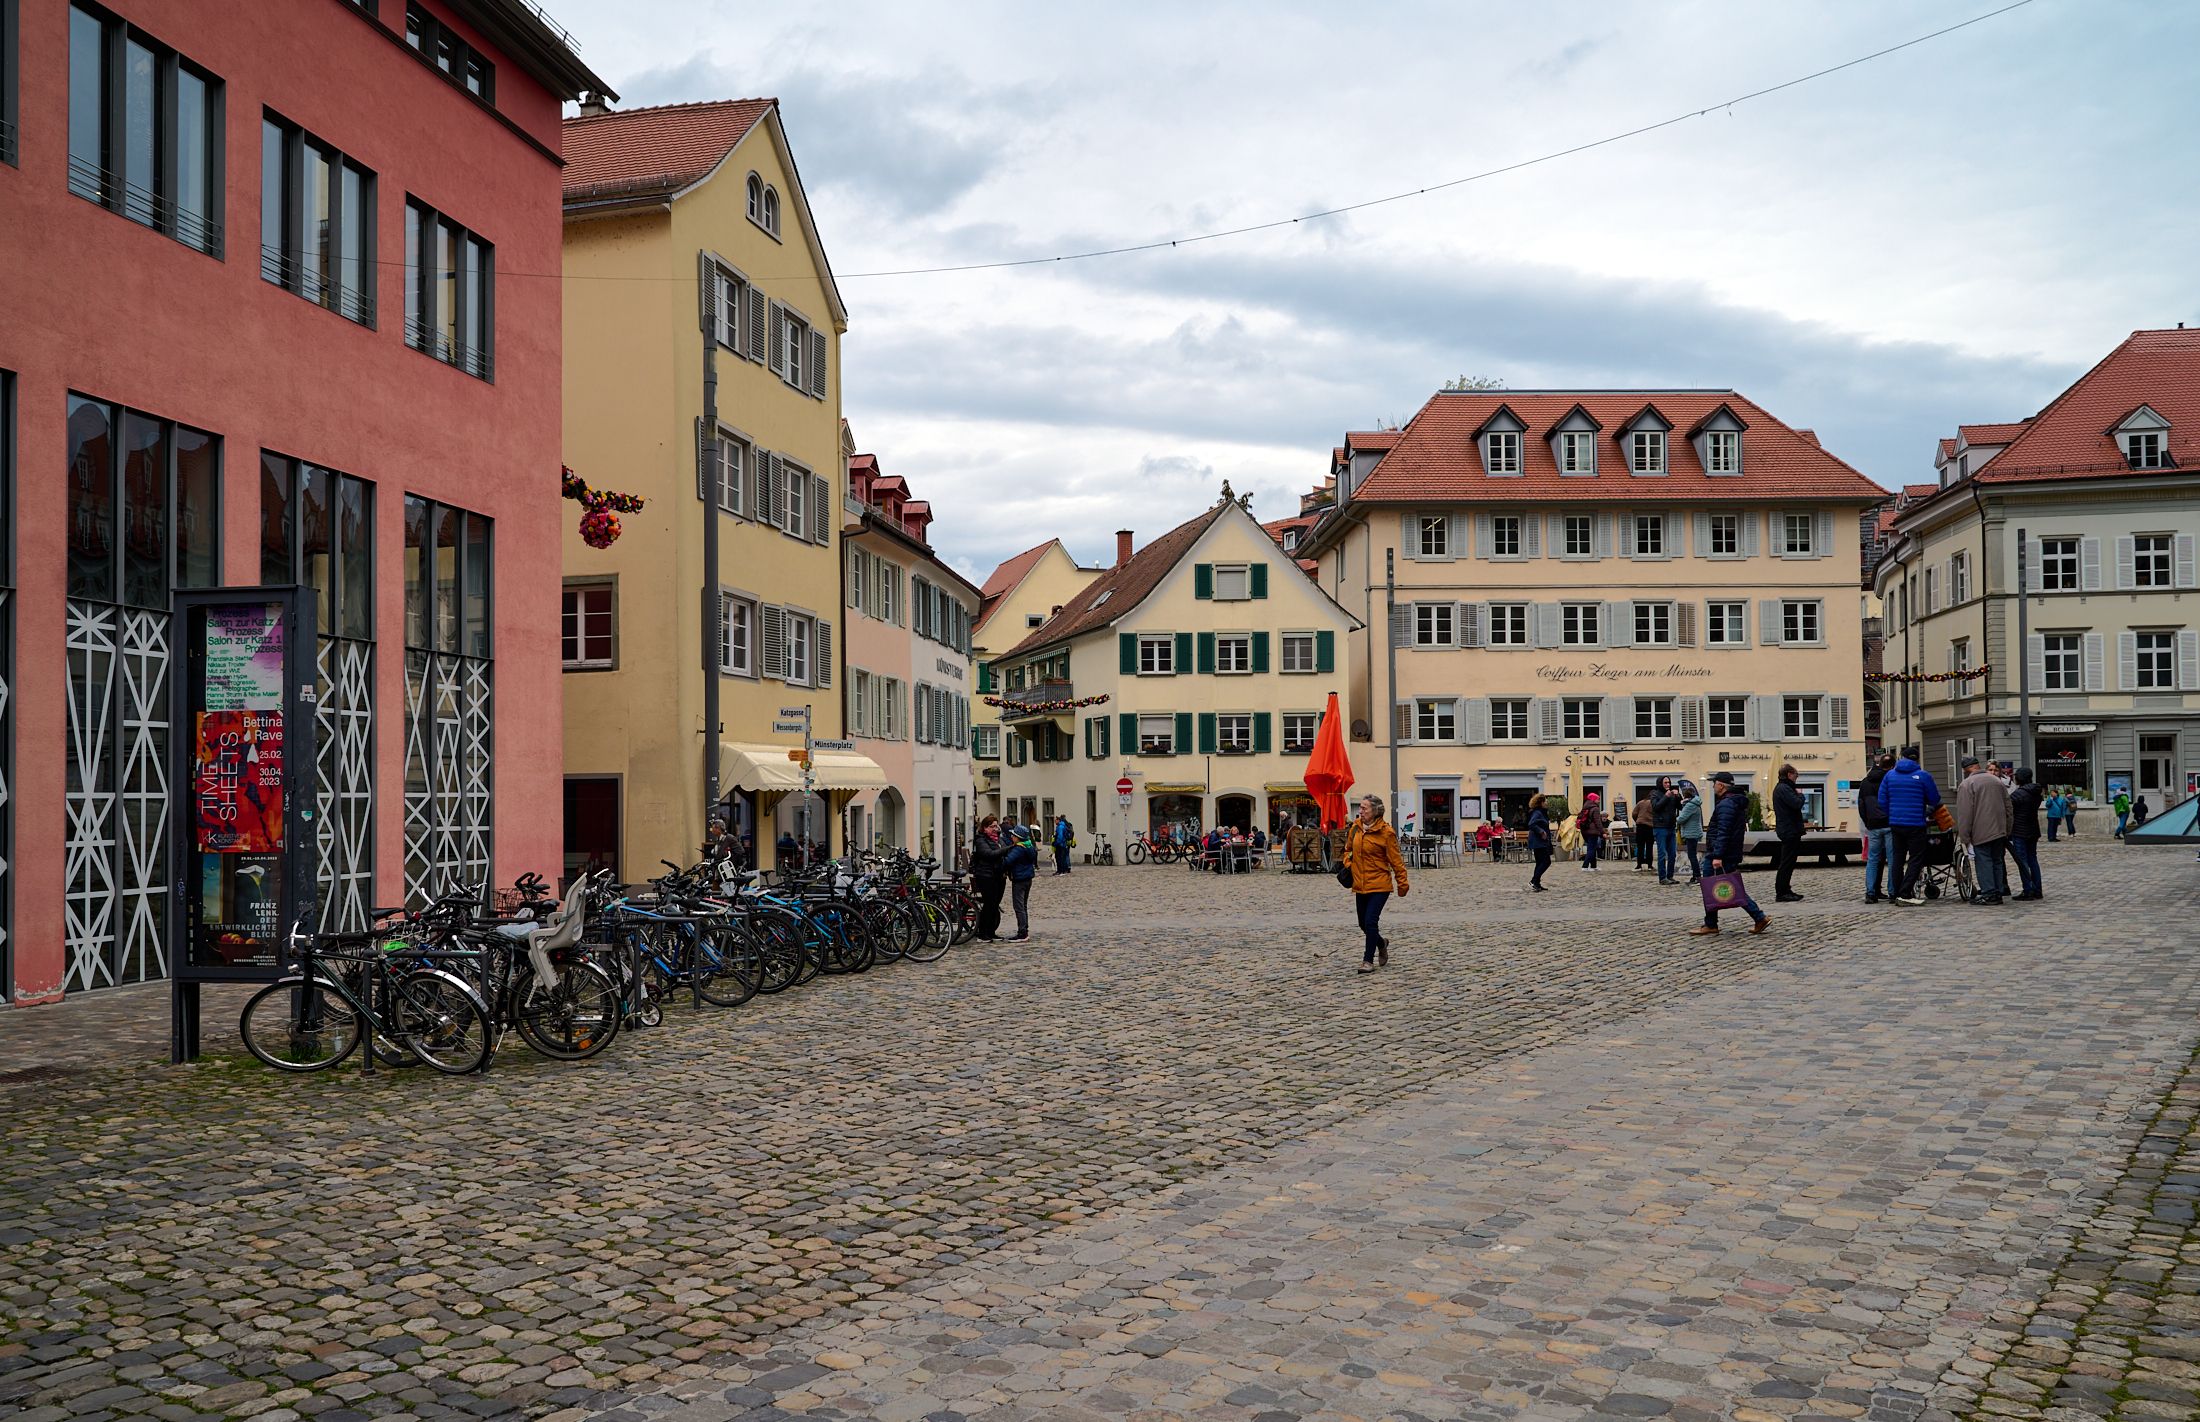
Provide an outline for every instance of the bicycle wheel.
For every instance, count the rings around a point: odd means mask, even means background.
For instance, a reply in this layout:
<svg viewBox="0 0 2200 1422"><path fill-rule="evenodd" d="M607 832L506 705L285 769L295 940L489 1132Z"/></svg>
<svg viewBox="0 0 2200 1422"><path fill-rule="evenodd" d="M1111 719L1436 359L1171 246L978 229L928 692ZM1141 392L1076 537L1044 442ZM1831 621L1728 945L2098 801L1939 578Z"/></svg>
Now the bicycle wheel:
<svg viewBox="0 0 2200 1422"><path fill-rule="evenodd" d="M754 955L746 949L739 929L729 924L714 924L699 933L695 949L696 959L695 969L698 988L704 1000L718 1007L738 1007L754 997L758 988L758 977L753 968Z"/></svg>
<svg viewBox="0 0 2200 1422"><path fill-rule="evenodd" d="M583 1060L604 1050L620 1031L619 991L611 978L593 963L575 960L560 968L558 987L544 990L529 972L515 979L509 993L508 1016L523 1041L536 1052L554 1060Z"/></svg>
<svg viewBox="0 0 2200 1422"><path fill-rule="evenodd" d="M945 955L953 941L952 923L938 906L924 901L915 901L905 906L915 926L915 942L905 953L913 961L932 962Z"/></svg>
<svg viewBox="0 0 2200 1422"><path fill-rule="evenodd" d="M430 969L399 976L389 983L387 995L391 1032L437 1071L455 1075L476 1071L487 1065L493 1040L488 1017L474 992L460 978L442 971Z"/></svg>
<svg viewBox="0 0 2200 1422"><path fill-rule="evenodd" d="M775 910L759 911L753 922L753 931L762 954L762 971L758 984L760 993L774 994L787 990L803 980L804 952L799 930Z"/></svg>
<svg viewBox="0 0 2200 1422"><path fill-rule="evenodd" d="M282 979L263 988L247 1002L240 1016L239 1031L247 1050L261 1062L277 1070L301 1073L331 1068L346 1058L358 1043L360 1036L359 1015L341 987L326 979L315 979L311 986L303 976Z"/></svg>
<svg viewBox="0 0 2200 1422"><path fill-rule="evenodd" d="M876 957L883 962L897 961L903 957L903 949L894 932L895 919L890 905L878 900L868 900L860 903L854 910L870 939Z"/></svg>
<svg viewBox="0 0 2200 1422"><path fill-rule="evenodd" d="M1974 860L1968 848L1959 846L1956 850L1953 865L1953 877L1960 900L1966 903L1973 902L1978 896Z"/></svg>
<svg viewBox="0 0 2200 1422"><path fill-rule="evenodd" d="M1126 848L1125 858L1127 865L1140 865L1146 861L1148 852L1144 844L1134 841Z"/></svg>

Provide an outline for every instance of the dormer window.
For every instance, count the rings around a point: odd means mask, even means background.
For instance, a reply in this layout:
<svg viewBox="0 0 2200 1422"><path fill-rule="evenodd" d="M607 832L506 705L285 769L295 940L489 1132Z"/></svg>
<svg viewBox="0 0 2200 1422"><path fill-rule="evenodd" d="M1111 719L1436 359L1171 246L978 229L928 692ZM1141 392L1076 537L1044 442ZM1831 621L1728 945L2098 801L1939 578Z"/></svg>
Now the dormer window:
<svg viewBox="0 0 2200 1422"><path fill-rule="evenodd" d="M1488 437L1488 472L1492 474L1515 474L1520 472L1520 435L1513 431L1494 431Z"/></svg>
<svg viewBox="0 0 2200 1422"><path fill-rule="evenodd" d="M1637 474L1662 474L1666 472L1665 432L1653 429L1633 431L1629 437L1629 452L1630 472Z"/></svg>
<svg viewBox="0 0 2200 1422"><path fill-rule="evenodd" d="M1480 447L1486 476L1517 477L1523 473L1522 438L1526 425L1506 405L1500 405L1474 433Z"/></svg>
<svg viewBox="0 0 2200 1422"><path fill-rule="evenodd" d="M1595 436L1593 431L1564 431L1558 437L1558 461L1561 474L1593 474L1595 470Z"/></svg>
<svg viewBox="0 0 2200 1422"><path fill-rule="evenodd" d="M2124 452L2129 466L2134 469L2151 469L2165 467L2167 462L2161 433L2157 431L2131 432L2124 437Z"/></svg>
<svg viewBox="0 0 2200 1422"><path fill-rule="evenodd" d="M1740 432L1728 430L1714 430L1706 434L1706 470L1713 474L1732 474L1740 471Z"/></svg>
<svg viewBox="0 0 2200 1422"><path fill-rule="evenodd" d="M2135 470L2147 470L2174 467L2168 446L2169 422L2149 406L2142 405L2129 413L2110 430L2128 467Z"/></svg>

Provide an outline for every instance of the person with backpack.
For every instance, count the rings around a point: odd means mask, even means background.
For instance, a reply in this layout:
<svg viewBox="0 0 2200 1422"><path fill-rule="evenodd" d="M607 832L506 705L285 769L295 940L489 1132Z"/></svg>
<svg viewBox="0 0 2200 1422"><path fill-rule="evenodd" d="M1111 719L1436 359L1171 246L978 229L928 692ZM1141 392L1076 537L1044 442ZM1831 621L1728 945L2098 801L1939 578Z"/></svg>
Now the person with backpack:
<svg viewBox="0 0 2200 1422"><path fill-rule="evenodd" d="M1380 932L1380 917L1393 889L1401 899L1409 893L1409 881L1397 834L1386 820L1381 797L1371 794L1362 798L1358 817L1351 823L1344 860L1354 894L1356 917L1364 936L1364 958L1359 973L1371 973L1389 963L1389 942Z"/></svg>
<svg viewBox="0 0 2200 1422"><path fill-rule="evenodd" d="M1748 819L1747 796L1737 786L1731 773L1722 769L1710 776L1716 799L1707 838L1708 867L1711 875L1733 874L1738 888L1745 851ZM1691 936L1711 936L1719 933L1718 915L1724 907L1741 907L1753 919L1752 934L1762 934L1769 928L1769 919L1743 886L1739 891L1739 904L1725 903L1713 906L1710 890L1713 886L1707 885L1703 925L1687 930Z"/></svg>
<svg viewBox="0 0 2200 1422"><path fill-rule="evenodd" d="M1575 826L1582 843L1582 870L1592 872L1597 869L1605 847L1608 821L1601 805L1600 796L1593 791L1586 794L1584 806L1575 819Z"/></svg>
<svg viewBox="0 0 2200 1422"><path fill-rule="evenodd" d="M1705 829L1703 807L1698 789L1692 781L1683 780L1679 785L1680 805L1676 812L1676 834L1690 864L1690 877L1686 882L1690 885L1701 884L1702 866L1699 849Z"/></svg>
<svg viewBox="0 0 2200 1422"><path fill-rule="evenodd" d="M1066 815L1059 815L1053 830L1052 844L1056 866L1054 871L1057 876L1068 875L1071 871L1071 852L1076 842L1072 826Z"/></svg>
<svg viewBox="0 0 2200 1422"><path fill-rule="evenodd" d="M1017 929L1012 941L1027 941L1029 937L1029 903L1032 883L1036 875L1039 858L1037 827L1035 823L1018 829L1011 836L1004 857L1004 866L1007 874Z"/></svg>
<svg viewBox="0 0 2200 1422"><path fill-rule="evenodd" d="M1878 800L1879 785L1895 762L1892 752L1883 750L1860 786L1857 803L1866 838L1866 891L1864 902L1871 905L1881 902L1886 884L1891 837L1886 810Z"/></svg>
<svg viewBox="0 0 2200 1422"><path fill-rule="evenodd" d="M2120 839L2125 836L2133 805L2132 799L2127 790L2119 788L2110 803L2117 822L2114 837Z"/></svg>
<svg viewBox="0 0 2200 1422"><path fill-rule="evenodd" d="M1545 795L1538 793L1529 798L1527 823L1528 847L1533 858L1534 867L1529 888L1534 892L1548 891L1542 881L1552 859L1553 841ZM1593 795L1590 797L1592 805L1595 799Z"/></svg>
<svg viewBox="0 0 2200 1422"><path fill-rule="evenodd" d="M1933 777L1920 766L1913 749L1906 752L1882 778L1877 793L1879 804L1887 813L1892 849L1891 868L1897 905L1921 906L1924 900L1917 895L1918 882L1923 870L1927 828L1943 800Z"/></svg>
<svg viewBox="0 0 2200 1422"><path fill-rule="evenodd" d="M969 856L969 873L972 885L978 891L980 903L974 939L981 942L997 942L1001 917L1001 904L1007 881L1006 855L1008 847L1003 839L998 816L989 813L980 822Z"/></svg>

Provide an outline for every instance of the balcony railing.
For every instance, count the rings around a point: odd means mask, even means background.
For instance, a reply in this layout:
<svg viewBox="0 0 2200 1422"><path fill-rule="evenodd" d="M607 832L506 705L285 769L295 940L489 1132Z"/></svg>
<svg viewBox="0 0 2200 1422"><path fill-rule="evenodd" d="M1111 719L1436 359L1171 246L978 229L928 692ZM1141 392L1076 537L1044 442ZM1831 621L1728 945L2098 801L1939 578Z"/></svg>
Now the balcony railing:
<svg viewBox="0 0 2200 1422"><path fill-rule="evenodd" d="M1024 688L1004 691L999 694L1002 705L998 708L1001 720L1005 723L1036 716L1066 714L1068 713L1044 709L1052 704L1075 700L1073 684L1067 681L1048 681Z"/></svg>

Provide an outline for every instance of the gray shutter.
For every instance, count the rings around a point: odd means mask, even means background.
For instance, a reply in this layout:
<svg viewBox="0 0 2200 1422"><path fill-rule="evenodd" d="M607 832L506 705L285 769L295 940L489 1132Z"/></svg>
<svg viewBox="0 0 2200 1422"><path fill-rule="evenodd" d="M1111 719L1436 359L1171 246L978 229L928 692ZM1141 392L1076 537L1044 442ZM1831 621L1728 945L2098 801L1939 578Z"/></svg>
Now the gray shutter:
<svg viewBox="0 0 2200 1422"><path fill-rule="evenodd" d="M786 673L786 642L784 609L777 605L765 604L759 608L759 620L761 632L761 676L784 680Z"/></svg>
<svg viewBox="0 0 2200 1422"><path fill-rule="evenodd" d="M1783 699L1780 695L1760 695L1752 698L1755 706L1757 737L1763 740L1783 740L1785 731Z"/></svg>
<svg viewBox="0 0 2200 1422"><path fill-rule="evenodd" d="M1487 558L1494 556L1492 516L1488 511L1475 514L1475 542L1473 556Z"/></svg>
<svg viewBox="0 0 2200 1422"><path fill-rule="evenodd" d="M705 433L705 424L698 416L694 422L696 473L696 488L698 499L707 503L713 495L710 465L710 449Z"/></svg>
<svg viewBox="0 0 2200 1422"><path fill-rule="evenodd" d="M1684 536L1680 516L1676 513L1668 511L1661 514L1663 558L1672 559L1682 555L1681 541Z"/></svg>
<svg viewBox="0 0 2200 1422"><path fill-rule="evenodd" d="M831 489L824 477L812 477L811 503L815 513L812 523L812 540L820 545L830 545L832 525L837 521L830 506Z"/></svg>
<svg viewBox="0 0 2200 1422"><path fill-rule="evenodd" d="M825 367L828 343L822 332L812 331L810 337L809 359L806 370L810 395L823 400L826 395L826 374Z"/></svg>
<svg viewBox="0 0 2200 1422"><path fill-rule="evenodd" d="M2135 538L2131 534L2117 537L2115 555L2116 559L2115 586L2118 590L2131 590L2135 584Z"/></svg>
<svg viewBox="0 0 2200 1422"><path fill-rule="evenodd" d="M1556 648L1562 643L1562 610L1560 605L1555 603L1538 603L1530 605L1534 643L1537 648Z"/></svg>
<svg viewBox="0 0 2200 1422"><path fill-rule="evenodd" d="M1634 739L1633 697L1607 696L1601 699L1600 724L1603 739L1612 742L1627 742Z"/></svg>
<svg viewBox="0 0 2200 1422"><path fill-rule="evenodd" d="M784 311L777 302L771 302L769 306L768 344L766 365L775 373L784 377L785 329L786 323Z"/></svg>
<svg viewBox="0 0 2200 1422"><path fill-rule="evenodd" d="M2119 680L2119 689L2126 691L2135 690L2137 686L2136 633L2129 631L2118 632Z"/></svg>
<svg viewBox="0 0 2200 1422"><path fill-rule="evenodd" d="M2088 692L2105 691L2105 639L2102 633L2088 632L2083 635L2083 687Z"/></svg>
<svg viewBox="0 0 2200 1422"><path fill-rule="evenodd" d="M1758 629L1763 646L1781 645L1784 638L1784 624L1781 599L1766 599L1759 602Z"/></svg>
<svg viewBox="0 0 2200 1422"><path fill-rule="evenodd" d="M1532 709L1534 713L1537 742L1546 744L1559 742L1562 730L1560 701L1555 698L1535 698Z"/></svg>
<svg viewBox="0 0 2200 1422"><path fill-rule="evenodd" d="M1479 648L1485 645L1482 604L1477 603L1457 603L1454 610L1455 643L1462 648Z"/></svg>
<svg viewBox="0 0 2200 1422"><path fill-rule="evenodd" d="M1539 514L1528 514L1523 516L1522 546L1524 555L1529 558L1541 558L1541 536L1544 518Z"/></svg>
<svg viewBox="0 0 2200 1422"><path fill-rule="evenodd" d="M1398 744L1409 744L1413 742L1414 724L1414 704L1408 700L1401 700L1394 703L1393 741Z"/></svg>
<svg viewBox="0 0 2200 1422"><path fill-rule="evenodd" d="M1391 629L1391 646L1405 648L1414 645L1414 626L1415 614L1411 604L1404 604L1393 608L1390 615Z"/></svg>
<svg viewBox="0 0 2200 1422"><path fill-rule="evenodd" d="M1692 551L1695 556L1700 557L1708 556L1711 550L1710 531L1710 514L1702 512L1693 514L1692 527Z"/></svg>
<svg viewBox="0 0 2200 1422"><path fill-rule="evenodd" d="M1632 606L1631 602L1608 602L1600 609L1598 645L1605 647L1621 647L1634 645Z"/></svg>
<svg viewBox="0 0 2200 1422"><path fill-rule="evenodd" d="M1594 515L1593 553L1596 558L1603 559L1613 556L1613 517L1610 513L1600 512Z"/></svg>
<svg viewBox="0 0 2200 1422"><path fill-rule="evenodd" d="M1830 739L1845 741L1850 738L1850 698L1845 695L1832 695L1825 698L1826 706L1826 733Z"/></svg>
<svg viewBox="0 0 2200 1422"><path fill-rule="evenodd" d="M2178 683L2179 689L2187 692L2200 690L2200 630L2184 629L2177 633L2176 652Z"/></svg>
<svg viewBox="0 0 2200 1422"><path fill-rule="evenodd" d="M2191 534L2180 534L2174 538L2174 583L2177 588L2190 590L2200 586L2200 559L2196 559L2196 536Z"/></svg>
<svg viewBox="0 0 2200 1422"><path fill-rule="evenodd" d="M1685 743L1701 742L1705 737L1706 700L1702 696L1684 696L1676 699L1676 727L1680 740Z"/></svg>
<svg viewBox="0 0 2200 1422"><path fill-rule="evenodd" d="M813 643L814 673L813 681L819 688L828 688L832 686L834 660L833 645L833 626L830 621L820 618L815 622L815 635Z"/></svg>
<svg viewBox="0 0 2200 1422"><path fill-rule="evenodd" d="M1696 606L1692 601L1680 601L1671 606L1674 620L1674 642L1677 647L1693 648L1697 645Z"/></svg>
<svg viewBox="0 0 2200 1422"><path fill-rule="evenodd" d="M1830 556L1833 550L1833 519L1831 513L1822 511L1814 514L1813 556L1820 558Z"/></svg>
<svg viewBox="0 0 2200 1422"><path fill-rule="evenodd" d="M1446 514L1446 558L1453 561L1473 555L1467 545L1471 526L1467 517L1461 513Z"/></svg>
<svg viewBox="0 0 2200 1422"><path fill-rule="evenodd" d="M744 294L744 307L742 315L743 355L752 362L764 363L769 355L767 342L769 327L767 299L761 291L751 287Z"/></svg>
<svg viewBox="0 0 2200 1422"><path fill-rule="evenodd" d="M719 286L717 264L707 252L698 252L698 310L700 330L715 338L717 330L718 294Z"/></svg>
<svg viewBox="0 0 2200 1422"><path fill-rule="evenodd" d="M766 516L763 510L764 488L764 464L767 451L751 447L744 458L742 476L746 487L743 505L744 517L763 522Z"/></svg>
<svg viewBox="0 0 2200 1422"><path fill-rule="evenodd" d="M1737 515L1739 550L1742 557L1756 557L1760 550L1760 516L1752 512L1745 512Z"/></svg>
<svg viewBox="0 0 2200 1422"><path fill-rule="evenodd" d="M1461 698L1456 706L1462 743L1470 745L1488 744L1491 728L1491 713L1488 698Z"/></svg>
<svg viewBox="0 0 2200 1422"><path fill-rule="evenodd" d="M2036 693L2044 690L2044 635L2033 633L2027 637L2026 648L2027 684L2031 691Z"/></svg>
<svg viewBox="0 0 2200 1422"><path fill-rule="evenodd" d="M2100 543L2097 538L2087 537L2080 540L2081 590L2090 592L2102 590L2102 565Z"/></svg>

